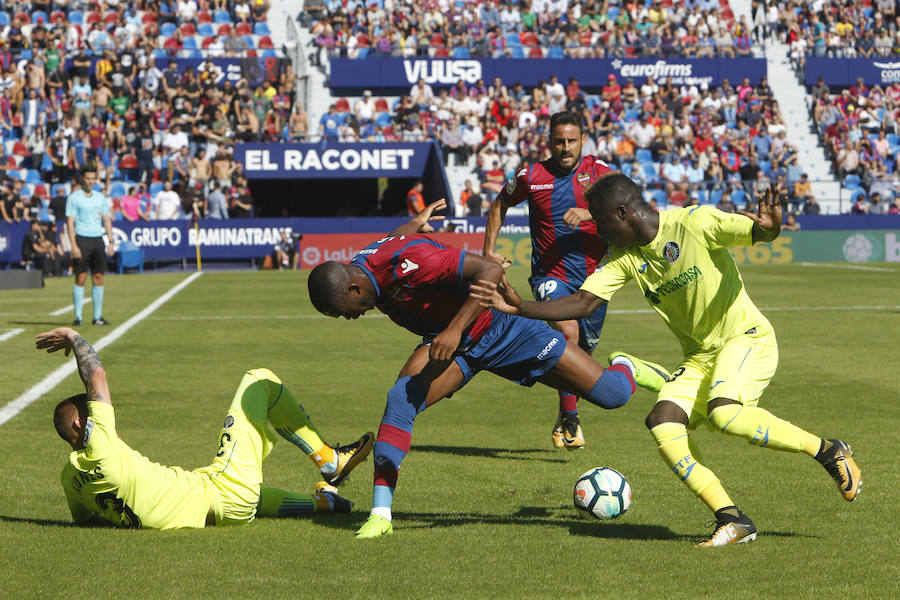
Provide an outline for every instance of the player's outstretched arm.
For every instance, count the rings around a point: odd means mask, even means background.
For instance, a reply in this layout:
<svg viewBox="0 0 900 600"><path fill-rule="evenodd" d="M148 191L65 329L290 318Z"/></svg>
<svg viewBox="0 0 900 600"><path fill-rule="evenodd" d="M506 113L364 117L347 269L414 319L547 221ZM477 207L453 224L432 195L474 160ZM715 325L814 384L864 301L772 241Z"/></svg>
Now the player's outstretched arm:
<svg viewBox="0 0 900 600"><path fill-rule="evenodd" d="M584 318L592 313L607 301L585 290L579 290L573 294L549 301L523 301L509 283L504 275L502 279L503 286L499 287L497 283L485 280L479 280L470 287L470 297L477 299L482 307L492 307L503 312L541 320L558 321Z"/></svg>
<svg viewBox="0 0 900 600"><path fill-rule="evenodd" d="M435 361L443 361L450 360L459 347L463 333L483 311L480 301L476 298L469 296L445 329L433 339L429 351L429 357ZM498 283L503 273L502 267L494 261L475 254L465 253L462 270L462 279L470 283L482 280Z"/></svg>
<svg viewBox="0 0 900 600"><path fill-rule="evenodd" d="M447 207L446 199L443 198L428 205L414 217L409 222L405 223L389 233L389 236L395 237L405 235L410 235L418 233L429 233L435 231L429 221L442 220L446 218L441 215L433 215L434 212L442 210Z"/></svg>
<svg viewBox="0 0 900 600"><path fill-rule="evenodd" d="M77 332L70 328L65 327L38 334L36 338L36 349L41 350L46 349L49 354L63 349L66 356L74 352L80 376L83 382L89 400L111 404L109 389L103 365L93 347Z"/></svg>
<svg viewBox="0 0 900 600"><path fill-rule="evenodd" d="M779 188L769 186L766 191L759 199L757 213L753 213L742 211L743 215L754 221L752 232L752 243L763 242L770 242L777 238L780 233L783 213L782 205L783 199L783 191Z"/></svg>
<svg viewBox="0 0 900 600"><path fill-rule="evenodd" d="M509 207L504 199L504 194L500 193L491 204L488 210L485 230L483 250L483 256L492 259L505 268L512 263L503 255L495 252L495 245L501 228L504 222L507 211Z"/></svg>

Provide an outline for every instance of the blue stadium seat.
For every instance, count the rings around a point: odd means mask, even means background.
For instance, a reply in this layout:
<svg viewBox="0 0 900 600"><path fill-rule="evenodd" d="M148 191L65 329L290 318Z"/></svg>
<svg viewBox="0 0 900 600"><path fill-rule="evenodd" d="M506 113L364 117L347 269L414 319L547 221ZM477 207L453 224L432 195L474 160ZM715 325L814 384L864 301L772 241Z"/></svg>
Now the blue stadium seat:
<svg viewBox="0 0 900 600"><path fill-rule="evenodd" d="M451 53L451 57L455 59L466 59L470 58L470 54L468 48L462 46L458 46L453 48Z"/></svg>
<svg viewBox="0 0 900 600"><path fill-rule="evenodd" d="M358 58L362 59L367 57L370 51L370 47L363 47L358 49Z"/></svg>
<svg viewBox="0 0 900 600"><path fill-rule="evenodd" d="M657 168L655 164L651 162L641 164L641 174L645 182L650 183L654 183L658 181L658 177Z"/></svg>
<svg viewBox="0 0 900 600"><path fill-rule="evenodd" d="M174 35L176 28L175 24L171 22L163 23L160 29L160 35L166 37L170 37Z"/></svg>
<svg viewBox="0 0 900 600"><path fill-rule="evenodd" d="M104 187L100 182L96 182L98 183L95 183L92 189L92 191L102 192L104 191Z"/></svg>
<svg viewBox="0 0 900 600"><path fill-rule="evenodd" d="M152 54L155 58L157 62L164 60L168 57L167 51L163 49L154 49Z"/></svg>
<svg viewBox="0 0 900 600"><path fill-rule="evenodd" d="M656 200L658 206L667 205L668 203L667 193L663 190L653 190L650 194L650 200Z"/></svg>
<svg viewBox="0 0 900 600"><path fill-rule="evenodd" d="M632 122L637 121L640 117L640 109L632 109L625 112L624 119L625 122Z"/></svg>
<svg viewBox="0 0 900 600"><path fill-rule="evenodd" d="M723 191L719 189L711 191L709 199L709 203L714 205L719 203L723 195Z"/></svg>
<svg viewBox="0 0 900 600"><path fill-rule="evenodd" d="M123 274L125 268L137 268L139 273L143 273L144 252L142 248L129 240L120 243L116 254L117 270L118 274Z"/></svg>
<svg viewBox="0 0 900 600"><path fill-rule="evenodd" d="M198 48L196 39L192 36L187 36L183 39L182 48L185 50L193 50Z"/></svg>
<svg viewBox="0 0 900 600"><path fill-rule="evenodd" d="M38 19L42 19L45 27L49 22L48 17L46 12L42 10L36 10L31 13L31 23L37 23Z"/></svg>
<svg viewBox="0 0 900 600"><path fill-rule="evenodd" d="M255 49L256 47L256 42L255 38L251 35L245 35L243 36L242 36L246 43L248 49Z"/></svg>
<svg viewBox="0 0 900 600"><path fill-rule="evenodd" d="M126 187L122 181L111 181L110 186L109 195L114 198L120 198L126 195Z"/></svg>
<svg viewBox="0 0 900 600"><path fill-rule="evenodd" d="M586 95L585 98L586 106L590 109L594 109L600 106L601 100L599 96L595 95Z"/></svg>
<svg viewBox="0 0 900 600"><path fill-rule="evenodd" d="M525 58L524 52L521 46L511 46L510 49L510 58L521 59Z"/></svg>
<svg viewBox="0 0 900 600"><path fill-rule="evenodd" d="M376 125L383 128L392 124L392 114L385 112L383 113L379 113L376 117L375 121Z"/></svg>
<svg viewBox="0 0 900 600"><path fill-rule="evenodd" d="M150 197L155 197L158 193L164 189L163 183L159 182L154 182L150 184L149 191Z"/></svg>
<svg viewBox="0 0 900 600"><path fill-rule="evenodd" d="M706 194L708 193L704 190L696 190L690 194L692 197L696 197L698 201L698 204L711 204L711 197Z"/></svg>
<svg viewBox="0 0 900 600"><path fill-rule="evenodd" d="M39 171L34 169L29 169L26 174L25 181L26 183L30 183L34 184L41 183L42 181L41 175Z"/></svg>
<svg viewBox="0 0 900 600"><path fill-rule="evenodd" d="M198 35L205 37L211 37L217 35L211 23L200 23L197 29Z"/></svg>
<svg viewBox="0 0 900 600"><path fill-rule="evenodd" d="M521 47L521 42L518 34L514 32L505 34L505 38L507 46L511 48L516 47Z"/></svg>
<svg viewBox="0 0 900 600"><path fill-rule="evenodd" d="M19 59L22 60L31 60L33 57L33 51L30 49L21 49L19 55Z"/></svg>
<svg viewBox="0 0 900 600"><path fill-rule="evenodd" d="M866 200L867 195L864 189L860 188L855 188L852 192L850 196L850 203L854 203L861 197Z"/></svg>
<svg viewBox="0 0 900 600"><path fill-rule="evenodd" d="M68 19L71 24L76 25L83 25L83 14L79 11L75 10L68 13Z"/></svg>
<svg viewBox="0 0 900 600"><path fill-rule="evenodd" d="M254 26L253 33L260 36L267 35L271 34L270 30L265 22L257 22Z"/></svg>
<svg viewBox="0 0 900 600"><path fill-rule="evenodd" d="M896 148L894 147L900 146L900 137L895 133L890 133L886 135L886 136L891 148Z"/></svg>
<svg viewBox="0 0 900 600"><path fill-rule="evenodd" d="M547 58L554 59L561 59L566 58L562 47L553 45L555 46L551 46L548 50Z"/></svg>
<svg viewBox="0 0 900 600"><path fill-rule="evenodd" d="M229 23L231 22L231 17L228 11L222 10L216 10L213 16L213 21L218 24Z"/></svg>
<svg viewBox="0 0 900 600"><path fill-rule="evenodd" d="M636 150L635 159L641 164L652 163L653 161L652 152L648 149L644 148L640 148Z"/></svg>
<svg viewBox="0 0 900 600"><path fill-rule="evenodd" d="M619 15L620 11L620 6L609 6L607 10L607 15L609 19L613 20Z"/></svg>
<svg viewBox="0 0 900 600"><path fill-rule="evenodd" d="M628 162L625 162L622 166L622 173L629 177L631 177L632 173L632 163Z"/></svg>
<svg viewBox="0 0 900 600"><path fill-rule="evenodd" d="M0 26L6 27L5 26L10 26L10 17L8 12L4 11L0 11Z"/></svg>
<svg viewBox="0 0 900 600"><path fill-rule="evenodd" d="M262 58L273 58L277 57L277 53L276 50L272 49L263 49L261 55Z"/></svg>
<svg viewBox="0 0 900 600"><path fill-rule="evenodd" d="M737 206L744 206L746 203L746 192L742 189L737 189L732 192L731 197L732 202Z"/></svg>
<svg viewBox="0 0 900 600"><path fill-rule="evenodd" d="M845 178L844 183L844 187L852 190L861 187L860 182L860 177L855 174L850 174Z"/></svg>

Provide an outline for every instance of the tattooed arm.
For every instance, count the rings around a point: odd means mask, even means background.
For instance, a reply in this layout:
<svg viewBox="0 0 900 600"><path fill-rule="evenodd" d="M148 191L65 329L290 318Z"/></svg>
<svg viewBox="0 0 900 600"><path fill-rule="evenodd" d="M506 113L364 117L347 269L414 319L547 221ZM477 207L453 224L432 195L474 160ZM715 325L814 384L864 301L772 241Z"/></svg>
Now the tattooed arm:
<svg viewBox="0 0 900 600"><path fill-rule="evenodd" d="M52 331L37 334L36 345L37 350L46 349L48 353L64 350L66 356L74 352L80 377L84 384L88 400L102 402L111 404L109 389L103 365L94 349L80 334L69 328L59 328Z"/></svg>

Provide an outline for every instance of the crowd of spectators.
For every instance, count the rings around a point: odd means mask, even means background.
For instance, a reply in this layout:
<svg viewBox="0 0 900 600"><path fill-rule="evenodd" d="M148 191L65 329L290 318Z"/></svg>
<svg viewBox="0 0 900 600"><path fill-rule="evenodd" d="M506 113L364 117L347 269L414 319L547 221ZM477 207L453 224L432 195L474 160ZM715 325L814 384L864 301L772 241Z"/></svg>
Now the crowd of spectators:
<svg viewBox="0 0 900 600"><path fill-rule="evenodd" d="M233 79L209 59L183 69L177 59L195 57L202 46L204 58L255 55L249 44L271 48L266 21L267 0L195 0L64 2L15 0L3 3L0 13L0 206L0 215L7 223L30 218L53 221L65 213L59 202L74 187L78 169L91 162L99 168L99 188L112 198L116 216L130 220L191 216L238 217L251 215L252 201L241 166L232 159L234 141L276 141L302 138L306 133L306 114L294 98L295 77L286 59L252 87L244 77ZM238 36L242 43L228 41Z"/></svg>
<svg viewBox="0 0 900 600"><path fill-rule="evenodd" d="M700 57L724 57L749 56L752 52L751 28L744 18L736 21L727 0L497 0L426 0L419 2L392 0L308 0L305 4L305 15L319 53L361 59L368 56L399 57L585 58L659 56Z"/></svg>
<svg viewBox="0 0 900 600"><path fill-rule="evenodd" d="M790 46L790 57L796 66L802 68L807 56L845 58L888 58L897 56L900 46L900 31L896 2L892 0L849 0L775 1L753 2L752 11L755 36L774 35Z"/></svg>
<svg viewBox="0 0 900 600"><path fill-rule="evenodd" d="M805 187L794 188L803 179L795 147L786 137L786 127L765 77L753 84L747 79L734 83L724 79L721 85L674 85L670 79L619 80L612 73L599 94L586 94L574 77L565 85L554 75L531 90L496 77L488 86L480 81L470 86L461 80L449 89L435 90L421 80L391 107L385 99L375 99L368 91L353 103L343 98L321 119L320 134L327 138L346 141L418 141L434 139L439 142L448 165L467 165L476 169L478 189L468 190L462 203L474 212L485 198L489 202L523 162L535 162L549 157L548 130L550 115L563 109L577 112L584 117L586 140L582 152L596 155L642 184L660 207L696 203L721 203L728 209L744 208L760 190L772 183L779 184L793 196L801 192L794 204L800 209L812 193Z"/></svg>
<svg viewBox="0 0 900 600"><path fill-rule="evenodd" d="M900 128L898 122L900 111L900 82L885 86L867 86L861 78L852 86L834 94L821 78L811 89L812 116L825 149L826 158L831 161L834 173L849 192L854 213L878 213L897 212L893 202L898 199L900 180L897 171L898 152L900 152Z"/></svg>

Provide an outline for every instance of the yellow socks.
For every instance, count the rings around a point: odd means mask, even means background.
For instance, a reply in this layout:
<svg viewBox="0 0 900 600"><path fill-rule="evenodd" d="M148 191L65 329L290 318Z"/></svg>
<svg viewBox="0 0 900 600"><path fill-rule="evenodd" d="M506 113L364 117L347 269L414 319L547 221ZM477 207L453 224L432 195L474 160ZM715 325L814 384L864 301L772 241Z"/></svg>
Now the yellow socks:
<svg viewBox="0 0 900 600"><path fill-rule="evenodd" d="M657 443L660 455L666 463L694 494L699 497L714 511L734 504L713 472L698 462L689 447L687 430L684 425L677 423L664 423L654 427L650 431Z"/></svg>
<svg viewBox="0 0 900 600"><path fill-rule="evenodd" d="M288 517L309 514L315 512L326 512L331 510L328 499L321 495L312 496L307 494L300 494L276 488L263 486L260 491L260 498L257 508L257 516L264 517Z"/></svg>
<svg viewBox="0 0 900 600"><path fill-rule="evenodd" d="M721 431L748 440L751 444L789 452L802 452L814 457L821 446L821 439L759 407L736 404L727 404L716 408L709 414L709 421Z"/></svg>
<svg viewBox="0 0 900 600"><path fill-rule="evenodd" d="M334 450L322 440L318 431L303 407L297 401L289 390L279 382L280 386L278 392L270 402L268 413L268 419L279 435L298 447L314 461L318 467L332 463L335 458Z"/></svg>

